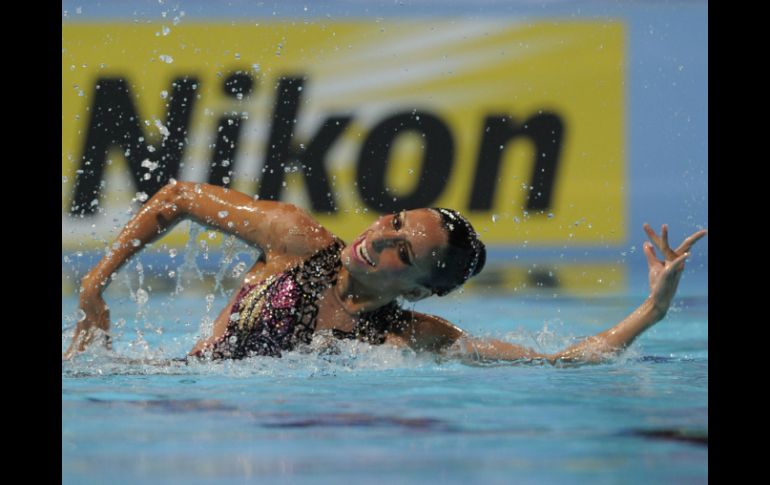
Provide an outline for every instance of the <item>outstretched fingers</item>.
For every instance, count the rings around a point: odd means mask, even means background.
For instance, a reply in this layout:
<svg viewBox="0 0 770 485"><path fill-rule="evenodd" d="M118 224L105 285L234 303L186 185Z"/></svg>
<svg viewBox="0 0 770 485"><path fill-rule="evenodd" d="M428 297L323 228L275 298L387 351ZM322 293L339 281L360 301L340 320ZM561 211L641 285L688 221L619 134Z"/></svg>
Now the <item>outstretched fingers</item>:
<svg viewBox="0 0 770 485"><path fill-rule="evenodd" d="M660 245L660 240L656 233L655 232L648 223L644 223L643 228L646 233L650 239L655 245L659 247Z"/></svg>
<svg viewBox="0 0 770 485"><path fill-rule="evenodd" d="M647 259L648 265L651 267L658 265L660 265L660 261L659 261L654 249L653 245L649 242L643 242L643 251Z"/></svg>
<svg viewBox="0 0 770 485"><path fill-rule="evenodd" d="M661 228L661 236L659 237L651 227L649 224L645 223L643 227L649 238L658 248L664 256L666 260L670 261L676 258L677 254L670 248L668 240L668 228L667 224L663 224Z"/></svg>
<svg viewBox="0 0 770 485"><path fill-rule="evenodd" d="M673 261L679 257L683 252L689 252L690 248L699 240L706 235L707 230L701 230L688 237L675 251L670 247L668 239L668 228L667 224L663 224L661 228L661 236L658 236L649 224L645 223L643 227L649 238L658 248L663 254L666 261Z"/></svg>
<svg viewBox="0 0 770 485"><path fill-rule="evenodd" d="M681 254L683 252L689 252L690 248L699 240L704 237L707 233L707 229L702 229L693 234L687 238L685 240L677 249L676 252Z"/></svg>
<svg viewBox="0 0 770 485"><path fill-rule="evenodd" d="M691 252L685 252L678 256L672 261L670 262L669 266L673 268L676 271L680 271L684 269L686 259L690 256Z"/></svg>

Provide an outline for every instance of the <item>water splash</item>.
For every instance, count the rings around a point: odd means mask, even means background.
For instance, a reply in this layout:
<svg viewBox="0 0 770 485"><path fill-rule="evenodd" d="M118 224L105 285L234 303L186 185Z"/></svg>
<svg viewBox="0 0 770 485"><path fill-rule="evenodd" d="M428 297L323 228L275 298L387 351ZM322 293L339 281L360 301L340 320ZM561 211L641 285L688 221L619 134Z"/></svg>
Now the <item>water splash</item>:
<svg viewBox="0 0 770 485"><path fill-rule="evenodd" d="M62 363L62 373L69 377L82 377L112 375L223 375L231 377L271 376L292 377L325 377L373 370L382 371L402 369L435 368L437 361L431 354L416 354L413 350L386 345L374 346L360 341L331 339L324 335L316 335L311 343L284 354L281 358L265 357L256 357L239 360L210 361L193 358L186 360L178 354L174 355L160 349L152 349L145 338L144 333L137 329L134 341L117 351L108 351L103 348L91 347L71 360Z"/></svg>
<svg viewBox="0 0 770 485"><path fill-rule="evenodd" d="M196 243L198 237L204 229L202 226L191 222L188 234L188 240L184 249L184 259L177 271L177 277L175 289L171 296L177 296L181 294L184 289L182 282L185 271L191 270L195 272L199 280L203 280L204 276L196 262L196 258L199 252Z"/></svg>

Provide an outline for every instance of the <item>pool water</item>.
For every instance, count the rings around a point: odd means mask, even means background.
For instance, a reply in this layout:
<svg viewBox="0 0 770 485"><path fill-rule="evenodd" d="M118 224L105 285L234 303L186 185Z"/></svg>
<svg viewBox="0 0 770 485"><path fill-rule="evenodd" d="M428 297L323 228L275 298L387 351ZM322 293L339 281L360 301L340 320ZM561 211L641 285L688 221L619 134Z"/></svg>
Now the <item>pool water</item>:
<svg viewBox="0 0 770 485"><path fill-rule="evenodd" d="M336 351L290 352L281 359L257 358L242 361L184 365L161 360L183 356L195 342L203 314L212 316L226 303L223 295L208 303L203 297L153 296L143 307L128 299L109 301L115 336L114 353L94 350L62 364L62 471L64 484L177 483L424 483L431 480L446 483L705 483L708 479L708 292L680 297L665 319L641 337L623 356L608 364L570 368L530 365L472 364L443 360L389 347L343 342ZM635 291L622 296L588 299L543 295L462 294L419 302L418 310L445 316L473 334L499 338L552 352L582 336L595 334L622 319L643 300ZM62 297L63 316L75 315L76 298ZM62 351L69 342L71 318L63 318ZM125 358L158 358L155 364L130 363Z"/></svg>

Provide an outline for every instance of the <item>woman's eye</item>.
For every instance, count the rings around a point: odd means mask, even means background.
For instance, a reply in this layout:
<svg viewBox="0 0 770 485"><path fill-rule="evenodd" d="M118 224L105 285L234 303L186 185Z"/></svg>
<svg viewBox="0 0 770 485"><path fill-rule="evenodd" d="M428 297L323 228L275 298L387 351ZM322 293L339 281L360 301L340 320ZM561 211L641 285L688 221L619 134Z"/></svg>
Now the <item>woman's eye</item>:
<svg viewBox="0 0 770 485"><path fill-rule="evenodd" d="M397 230L401 228L400 214L395 214L392 220L392 225L395 230Z"/></svg>

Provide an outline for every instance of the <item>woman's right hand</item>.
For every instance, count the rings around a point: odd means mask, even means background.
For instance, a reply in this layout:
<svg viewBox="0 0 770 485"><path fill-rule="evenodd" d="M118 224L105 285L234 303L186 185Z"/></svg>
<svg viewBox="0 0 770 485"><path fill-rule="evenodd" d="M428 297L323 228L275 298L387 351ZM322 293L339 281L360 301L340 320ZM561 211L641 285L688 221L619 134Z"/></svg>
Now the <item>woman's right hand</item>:
<svg viewBox="0 0 770 485"><path fill-rule="evenodd" d="M109 335L110 322L109 313L109 309L104 300L99 289L84 289L80 295L79 309L86 315L77 323L70 346L63 356L63 360L68 360L73 357L76 353L84 351L100 333L103 337L103 342L106 348L111 349L111 343Z"/></svg>

